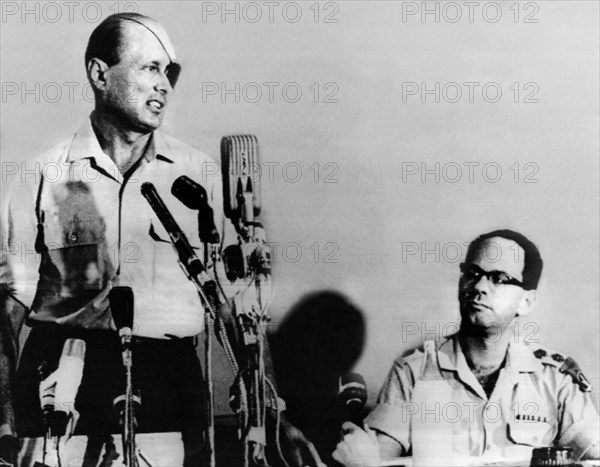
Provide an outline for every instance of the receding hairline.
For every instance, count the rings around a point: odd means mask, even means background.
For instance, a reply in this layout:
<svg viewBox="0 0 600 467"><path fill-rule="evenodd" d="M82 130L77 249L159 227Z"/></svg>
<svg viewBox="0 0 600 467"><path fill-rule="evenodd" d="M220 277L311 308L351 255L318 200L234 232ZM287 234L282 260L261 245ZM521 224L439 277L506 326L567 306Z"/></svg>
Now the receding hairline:
<svg viewBox="0 0 600 467"><path fill-rule="evenodd" d="M468 245L465 261L472 261L481 246L486 240L496 237L515 242L523 251L523 269L522 269L524 288L528 290L537 288L542 274L544 263L537 245L531 241L528 237L516 231L509 229L501 229L479 235Z"/></svg>
<svg viewBox="0 0 600 467"><path fill-rule="evenodd" d="M499 235L495 235L490 237L486 237L476 243L471 256L473 256L478 253L483 249L488 247L490 243L491 244L497 243L498 239L505 240L503 241L516 245L524 254L525 250L516 240Z"/></svg>
<svg viewBox="0 0 600 467"><path fill-rule="evenodd" d="M165 51L170 60L174 59L163 41L158 35L164 33L166 39L170 44L170 40L164 26L154 18L138 13L123 12L114 14L109 16L100 23L92 32L88 41L85 54L85 64L87 68L90 59L97 58L105 61L110 57L112 64L116 64L120 62L127 43L128 31L135 31L130 27L136 25L145 30L153 36ZM113 42L114 46L109 52L111 57L107 56L107 51L103 49L102 43L107 40ZM97 52L102 49L101 55ZM154 27L157 31L153 30Z"/></svg>

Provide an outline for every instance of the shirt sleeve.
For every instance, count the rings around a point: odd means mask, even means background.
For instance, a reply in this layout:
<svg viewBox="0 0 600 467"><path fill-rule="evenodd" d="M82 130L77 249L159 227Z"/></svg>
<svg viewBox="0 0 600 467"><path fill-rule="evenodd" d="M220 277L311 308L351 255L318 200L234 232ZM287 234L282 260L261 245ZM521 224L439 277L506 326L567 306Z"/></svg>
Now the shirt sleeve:
<svg viewBox="0 0 600 467"><path fill-rule="evenodd" d="M13 179L6 191L3 201L0 225L2 248L0 252L0 282L9 290L11 297L17 300L27 309L31 307L36 291L39 277L40 255L36 250L35 245L37 236L36 195L39 184L32 181L40 182L41 174L26 173Z"/></svg>
<svg viewBox="0 0 600 467"><path fill-rule="evenodd" d="M375 407L365 420L366 424L371 428L381 432L397 441L402 446L403 454L407 454L410 447L410 415L413 410L409 407L415 380L409 364L396 361L389 373L379 394L377 403Z"/></svg>
<svg viewBox="0 0 600 467"><path fill-rule="evenodd" d="M564 381L558 395L559 399L559 410L561 418L560 423L561 428L557 437L556 444L560 446L572 447L573 451L573 457L578 460L585 456L587 452L597 451L599 443L600 433L599 415L597 410L593 403L590 392L585 392L581 391L578 385L573 382L570 376L564 375Z"/></svg>

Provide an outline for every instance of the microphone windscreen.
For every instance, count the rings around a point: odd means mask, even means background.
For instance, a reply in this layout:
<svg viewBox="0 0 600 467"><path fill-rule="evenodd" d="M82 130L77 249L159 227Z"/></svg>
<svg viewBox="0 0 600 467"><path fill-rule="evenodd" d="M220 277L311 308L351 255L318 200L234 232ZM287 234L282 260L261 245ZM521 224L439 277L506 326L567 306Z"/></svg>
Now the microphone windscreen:
<svg viewBox="0 0 600 467"><path fill-rule="evenodd" d="M242 192L251 187L252 205L255 217L260 216L261 202L260 182L261 170L258 141L255 135L234 135L223 137L221 141L221 163L223 182L224 211L227 218L234 220L239 214L238 186L242 187Z"/></svg>
<svg viewBox="0 0 600 467"><path fill-rule="evenodd" d="M364 379L360 374L351 372L342 376L340 379L338 395L338 400L343 407L349 408L355 410L362 410L367 400L367 387Z"/></svg>
<svg viewBox="0 0 600 467"><path fill-rule="evenodd" d="M207 202L207 194L205 189L201 185L184 175L177 178L173 184L171 189L171 193L188 208L194 210L200 210L204 208Z"/></svg>
<svg viewBox="0 0 600 467"><path fill-rule="evenodd" d="M112 288L109 294L109 301L111 313L117 329L128 328L133 328L134 308L134 296L132 288L127 286L117 286Z"/></svg>

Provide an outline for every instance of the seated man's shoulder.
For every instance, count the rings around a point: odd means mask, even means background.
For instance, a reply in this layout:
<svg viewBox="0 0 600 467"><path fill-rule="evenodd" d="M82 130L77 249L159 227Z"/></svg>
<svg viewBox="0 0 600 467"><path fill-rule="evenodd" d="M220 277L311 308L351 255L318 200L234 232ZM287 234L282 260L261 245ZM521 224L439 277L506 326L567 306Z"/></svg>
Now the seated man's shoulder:
<svg viewBox="0 0 600 467"><path fill-rule="evenodd" d="M592 387L589 381L583 373L578 363L571 357L539 343L528 344L529 348L538 361L549 371L562 375L571 379L573 383L577 385L582 392L590 392Z"/></svg>
<svg viewBox="0 0 600 467"><path fill-rule="evenodd" d="M422 344L414 345L403 351L401 355L395 360L395 365L407 365L412 366L421 364L424 354L425 342L420 343ZM435 347L439 350L442 345L447 341L451 339L451 337L447 337L439 341L435 341Z"/></svg>
<svg viewBox="0 0 600 467"><path fill-rule="evenodd" d="M538 343L528 343L527 346L531 351L535 357L539 360L541 364L550 366L558 368L563 364L567 357L564 353L559 352L545 345Z"/></svg>
<svg viewBox="0 0 600 467"><path fill-rule="evenodd" d="M406 363L416 361L420 361L424 354L424 343L419 345L411 346L400 355L395 361L402 363Z"/></svg>

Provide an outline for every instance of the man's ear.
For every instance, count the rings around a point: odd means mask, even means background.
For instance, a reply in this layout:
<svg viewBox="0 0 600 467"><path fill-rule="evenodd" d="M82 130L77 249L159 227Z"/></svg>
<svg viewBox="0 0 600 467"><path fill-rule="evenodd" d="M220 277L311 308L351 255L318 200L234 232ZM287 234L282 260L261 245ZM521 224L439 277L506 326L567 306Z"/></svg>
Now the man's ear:
<svg viewBox="0 0 600 467"><path fill-rule="evenodd" d="M525 316L531 312L535 306L537 302L538 298L537 290L525 290L520 300L518 312L518 316Z"/></svg>
<svg viewBox="0 0 600 467"><path fill-rule="evenodd" d="M97 89L103 89L106 85L106 72L109 67L103 60L96 58L92 58L88 63L87 68L87 72L88 78L93 87Z"/></svg>

